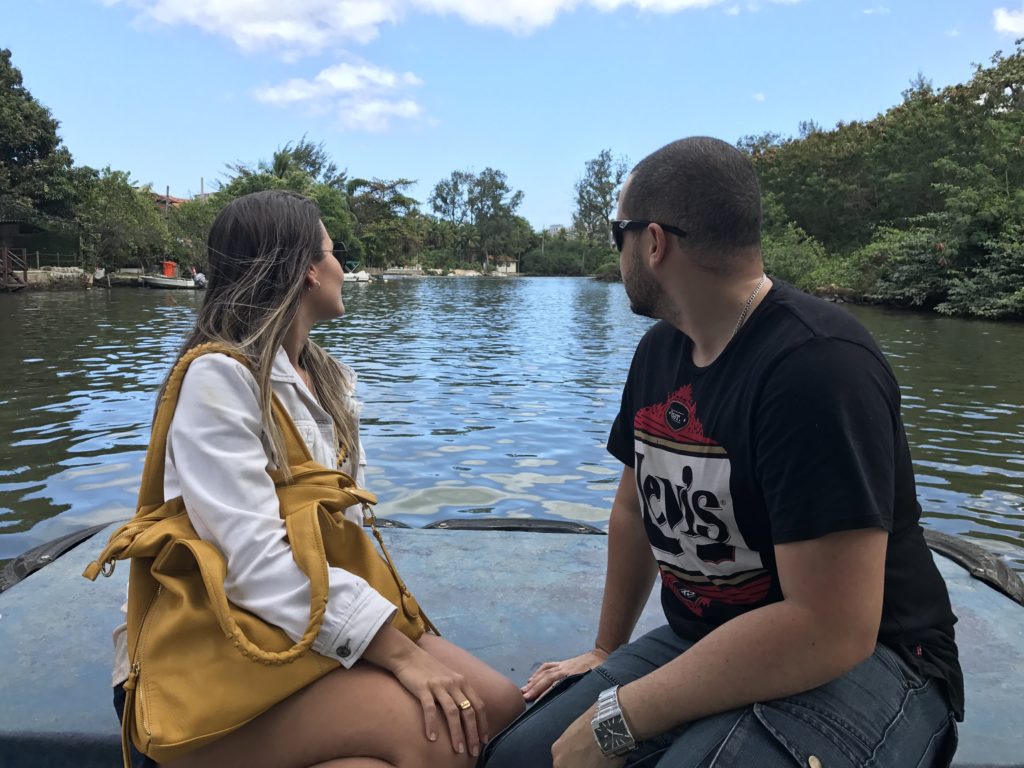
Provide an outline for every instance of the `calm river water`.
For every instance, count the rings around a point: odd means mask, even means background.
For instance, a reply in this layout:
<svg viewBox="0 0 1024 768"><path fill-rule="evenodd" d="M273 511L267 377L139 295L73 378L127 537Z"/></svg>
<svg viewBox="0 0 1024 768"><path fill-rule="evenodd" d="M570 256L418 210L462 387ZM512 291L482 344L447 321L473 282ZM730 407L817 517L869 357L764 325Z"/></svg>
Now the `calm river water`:
<svg viewBox="0 0 1024 768"><path fill-rule="evenodd" d="M414 525L476 515L573 519L604 526L620 469L603 448L634 346L650 321L631 315L622 287L583 279L451 279L406 280L346 286L347 316L317 333L318 340L359 372L364 442L370 461L368 484L381 498L379 514ZM0 561L79 527L127 518L132 512L147 439L154 393L194 315L203 293L99 289L85 292L0 294ZM899 374L926 524L950 533L963 534L1004 555L1016 569L1024 571L1024 326L952 319L862 307L849 307L877 336Z"/></svg>

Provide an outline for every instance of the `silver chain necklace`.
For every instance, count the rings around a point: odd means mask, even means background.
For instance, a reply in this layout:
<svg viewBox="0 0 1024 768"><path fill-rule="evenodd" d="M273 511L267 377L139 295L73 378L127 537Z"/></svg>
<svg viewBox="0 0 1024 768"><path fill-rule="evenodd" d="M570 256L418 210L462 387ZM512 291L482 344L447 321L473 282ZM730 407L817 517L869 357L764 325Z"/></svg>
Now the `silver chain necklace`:
<svg viewBox="0 0 1024 768"><path fill-rule="evenodd" d="M752 305L762 288L767 276L763 272L761 277L753 291L747 300L743 308L733 332L732 337L736 335L745 321Z"/></svg>

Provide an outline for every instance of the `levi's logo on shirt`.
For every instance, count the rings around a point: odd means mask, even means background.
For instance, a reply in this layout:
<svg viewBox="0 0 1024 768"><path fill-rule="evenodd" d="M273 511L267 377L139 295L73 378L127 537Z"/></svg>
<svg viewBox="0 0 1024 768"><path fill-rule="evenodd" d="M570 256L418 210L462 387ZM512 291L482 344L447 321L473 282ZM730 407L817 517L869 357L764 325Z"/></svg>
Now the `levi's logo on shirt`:
<svg viewBox="0 0 1024 768"><path fill-rule="evenodd" d="M690 384L670 394L665 401L639 410L634 417L635 476L647 534L660 569L663 585L677 599L679 607L697 618L724 620L767 598L773 578L764 567L760 554L749 548L738 526L730 489L731 463L724 448L705 435Z"/></svg>

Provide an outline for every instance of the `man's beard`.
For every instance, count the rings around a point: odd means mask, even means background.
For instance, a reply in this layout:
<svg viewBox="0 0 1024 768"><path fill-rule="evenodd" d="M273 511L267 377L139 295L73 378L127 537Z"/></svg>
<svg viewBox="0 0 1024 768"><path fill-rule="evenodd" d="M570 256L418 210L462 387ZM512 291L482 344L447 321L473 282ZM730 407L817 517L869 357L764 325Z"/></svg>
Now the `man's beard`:
<svg viewBox="0 0 1024 768"><path fill-rule="evenodd" d="M627 261L627 265L622 275L624 287L629 300L631 310L636 314L654 319L661 319L660 306L664 297L661 287L650 272L644 267L638 248L634 248L630 252Z"/></svg>

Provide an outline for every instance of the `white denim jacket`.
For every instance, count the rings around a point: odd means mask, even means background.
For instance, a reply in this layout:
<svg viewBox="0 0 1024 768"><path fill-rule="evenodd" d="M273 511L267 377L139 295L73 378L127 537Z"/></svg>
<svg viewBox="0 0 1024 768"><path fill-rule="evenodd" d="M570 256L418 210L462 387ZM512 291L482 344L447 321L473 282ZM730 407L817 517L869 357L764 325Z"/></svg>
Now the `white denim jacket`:
<svg viewBox="0 0 1024 768"><path fill-rule="evenodd" d="M257 381L247 367L224 355L207 354L192 362L186 374L168 436L164 485L164 500L182 496L191 522L199 535L217 546L227 559L226 593L230 601L284 630L294 641L300 638L308 625L310 592L308 580L295 564L287 539L274 486L268 472L270 454L260 419ZM340 568L330 568L328 605L321 630L312 647L320 654L337 659L346 669L355 664L379 629L394 616L395 607L361 578ZM294 370L283 348L278 351L271 376L273 390L289 413L316 461L328 467L335 466L338 451L333 422ZM127 646L124 625L115 630L114 686L128 678ZM361 523L361 512L357 506L345 511L348 518ZM361 486L365 458L361 455L354 475ZM351 474L351 463L347 460L341 469Z"/></svg>

